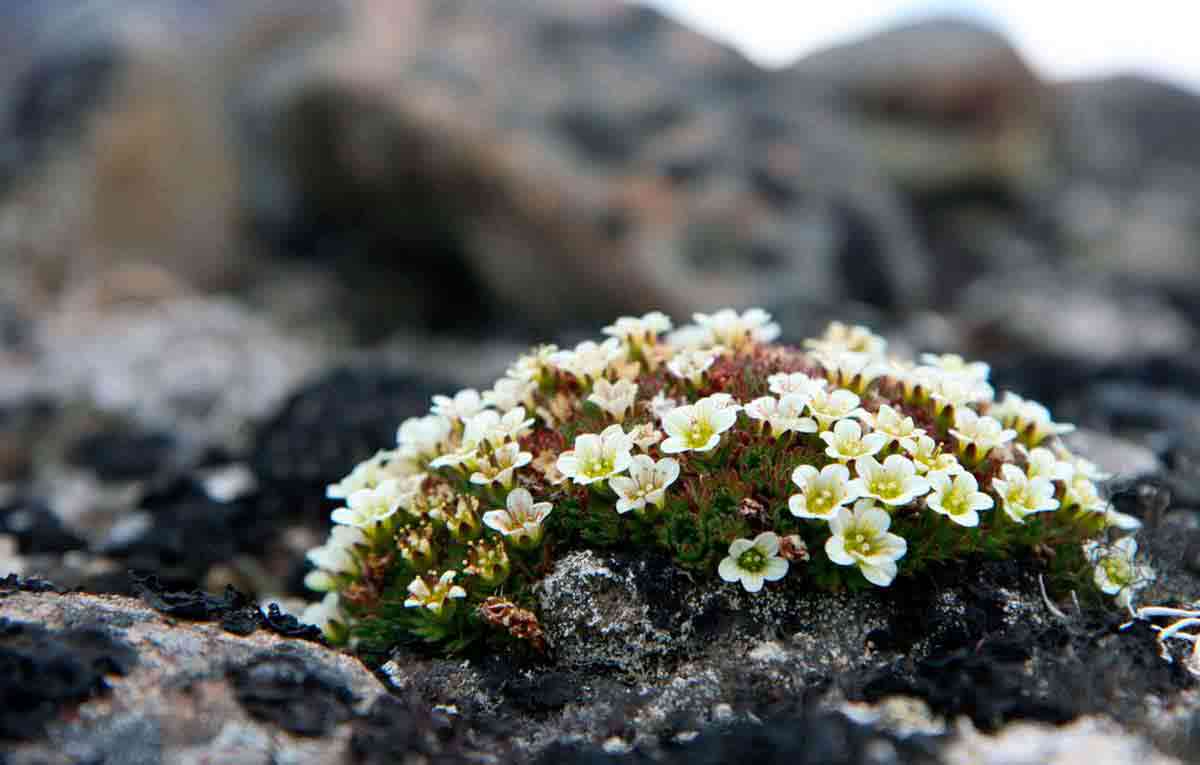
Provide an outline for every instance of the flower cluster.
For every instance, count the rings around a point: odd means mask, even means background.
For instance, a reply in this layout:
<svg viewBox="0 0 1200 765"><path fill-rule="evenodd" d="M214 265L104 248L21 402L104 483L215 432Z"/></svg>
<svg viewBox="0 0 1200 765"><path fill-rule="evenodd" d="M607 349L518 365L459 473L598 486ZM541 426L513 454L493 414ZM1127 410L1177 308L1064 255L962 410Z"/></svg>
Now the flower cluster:
<svg viewBox="0 0 1200 765"><path fill-rule="evenodd" d="M1153 574L1134 560L1134 540L1103 541L1137 527L1137 520L1113 511L1096 485L1105 477L1059 440L1071 426L1054 422L1045 407L1007 392L998 401L986 365L953 355L923 354L918 364L889 355L886 341L865 328L836 324L799 348L772 344L780 330L763 310L694 315L694 323L677 329L661 312L621 318L603 330L606 338L565 349L544 345L519 358L492 388L434 397L429 413L400 424L395 448L375 454L326 491L338 503L329 540L309 553L308 587L327 595L306 615L337 639L414 639L460 647L483 634L514 637L542 646L531 590L562 552L573 547L655 547L683 565L754 592L799 581L813 587L888 586L899 576L935 562L979 556L1004 557L1035 549L1074 550L1080 569L1094 571L1094 585L1126 606Z"/></svg>

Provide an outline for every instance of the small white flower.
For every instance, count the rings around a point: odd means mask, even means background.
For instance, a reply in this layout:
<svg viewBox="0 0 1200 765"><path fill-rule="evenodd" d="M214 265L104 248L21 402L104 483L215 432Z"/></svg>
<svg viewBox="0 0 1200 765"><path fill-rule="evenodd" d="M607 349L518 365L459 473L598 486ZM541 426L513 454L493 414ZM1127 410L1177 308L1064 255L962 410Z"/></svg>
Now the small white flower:
<svg viewBox="0 0 1200 765"><path fill-rule="evenodd" d="M584 485L599 481L624 472L629 466L632 460L632 438L618 425L611 425L599 434L584 434L576 438L573 450L563 452L559 457L556 464L558 470L578 484Z"/></svg>
<svg viewBox="0 0 1200 765"><path fill-rule="evenodd" d="M808 398L825 389L828 383L825 379L812 378L802 373L777 373L768 377L768 383L770 391L779 396L784 396L790 394L798 394Z"/></svg>
<svg viewBox="0 0 1200 765"><path fill-rule="evenodd" d="M532 407L533 401L533 394L537 386L536 382L509 377L498 379L491 390L483 392L484 402L500 411L506 412L520 406Z"/></svg>
<svg viewBox="0 0 1200 765"><path fill-rule="evenodd" d="M949 431L957 440L961 451L973 447L976 457L981 460L993 449L1008 443L1016 437L1016 432L1010 429L1005 429L999 421L988 416L980 415L967 407L957 407L954 412L954 427Z"/></svg>
<svg viewBox="0 0 1200 765"><path fill-rule="evenodd" d="M373 528L377 523L385 521L397 512L401 506L403 493L400 482L394 478L382 482L373 489L363 489L355 492L348 498L347 507L338 508L332 512L331 519L334 523L352 526L363 529Z"/></svg>
<svg viewBox="0 0 1200 765"><path fill-rule="evenodd" d="M315 566L331 573L349 573L357 570L357 561L354 551L356 546L365 543L366 537L358 527L338 525L332 528L330 536L325 544L311 549L307 552L306 557Z"/></svg>
<svg viewBox="0 0 1200 765"><path fill-rule="evenodd" d="M687 324L670 333L666 339L667 345L676 350L695 350L709 347L714 344L711 332L705 327L693 324Z"/></svg>
<svg viewBox="0 0 1200 765"><path fill-rule="evenodd" d="M447 418L436 415L407 419L399 426L397 434L397 444L402 447L410 447L421 455L428 456L436 455L451 433L451 422Z"/></svg>
<svg viewBox="0 0 1200 765"><path fill-rule="evenodd" d="M765 581L777 581L785 576L789 567L789 562L779 556L779 538L772 532L763 532L754 539L736 539L730 545L728 555L719 563L718 572L723 580L730 583L740 582L746 591L754 593L761 590Z"/></svg>
<svg viewBox="0 0 1200 765"><path fill-rule="evenodd" d="M1059 453L1062 459L1073 466L1075 474L1082 477L1095 482L1101 482L1106 481L1112 478L1112 474L1103 471L1094 463L1082 457L1074 455L1064 449L1060 449Z"/></svg>
<svg viewBox="0 0 1200 765"><path fill-rule="evenodd" d="M652 423L644 423L641 425L637 426L630 431L629 435L634 444L643 451L647 451L661 441L664 436Z"/></svg>
<svg viewBox="0 0 1200 765"><path fill-rule="evenodd" d="M770 314L759 308L751 308L740 315L732 309L723 309L712 314L697 313L693 314L693 320L710 333L712 343L730 348L736 351L751 343L770 343L780 335L779 325L771 321Z"/></svg>
<svg viewBox="0 0 1200 765"><path fill-rule="evenodd" d="M678 402L674 399L666 396L661 390L649 401L647 406L652 416L657 420L661 420L666 413L674 409L678 406Z"/></svg>
<svg viewBox="0 0 1200 765"><path fill-rule="evenodd" d="M687 451L706 452L716 447L720 440L721 434L733 427L737 419L738 407L727 405L715 396L710 396L689 405L678 407L664 415L662 422L668 437L659 447L665 454L672 454Z"/></svg>
<svg viewBox="0 0 1200 765"><path fill-rule="evenodd" d="M638 393L638 387L636 383L623 379L611 384L608 380L601 379L596 382L588 399L614 418L618 422L623 421L625 415L633 406Z"/></svg>
<svg viewBox="0 0 1200 765"><path fill-rule="evenodd" d="M934 471L960 472L964 469L953 454L942 452L940 445L927 435L922 435L913 439L914 443L910 446L905 447L914 463L919 474L925 474Z"/></svg>
<svg viewBox="0 0 1200 765"><path fill-rule="evenodd" d="M631 317L620 317L611 325L602 329L603 333L634 345L645 343L653 343L659 334L670 331L672 323L669 317L659 311L653 311L639 318Z"/></svg>
<svg viewBox="0 0 1200 765"><path fill-rule="evenodd" d="M300 623L317 626L329 636L332 624L345 622L345 617L340 605L338 593L334 592L328 592L319 603L309 604L300 615L299 619Z"/></svg>
<svg viewBox="0 0 1200 765"><path fill-rule="evenodd" d="M927 474L933 490L925 499L927 506L935 512L945 515L956 524L966 527L974 527L979 525L979 511L994 508L994 500L987 494L979 491L977 480L971 473L961 471L956 473L944 472L934 472Z"/></svg>
<svg viewBox="0 0 1200 765"><path fill-rule="evenodd" d="M916 474L916 468L912 461L900 455L894 454L888 456L881 465L874 457L867 456L856 459L854 463L857 477L851 484L852 490L862 497L872 497L892 506L902 506L929 492L931 487L929 480Z"/></svg>
<svg viewBox="0 0 1200 765"><path fill-rule="evenodd" d="M1055 492L1053 483L1044 477L1030 479L1020 468L1007 463L1002 465L1000 477L993 478L991 484L993 489L1001 499L1003 508L1010 519L1018 523L1024 523L1025 518L1031 514L1056 510L1060 504L1054 497Z"/></svg>
<svg viewBox="0 0 1200 765"><path fill-rule="evenodd" d="M831 352L841 352L846 351L866 354L881 359L886 351L887 344L885 339L871 332L869 328L859 325L851 326L835 321L830 324L821 338L805 340L804 346L816 351Z"/></svg>
<svg viewBox="0 0 1200 765"><path fill-rule="evenodd" d="M682 350L675 354L666 364L667 369L676 377L696 383L700 381L703 375L712 365L719 354L719 348L699 350Z"/></svg>
<svg viewBox="0 0 1200 765"><path fill-rule="evenodd" d="M1085 553L1094 566L1094 580L1097 587L1107 595L1116 595L1116 603L1122 608L1129 609L1138 590L1143 589L1153 582L1156 577L1155 573L1149 566L1139 565L1134 561L1139 547L1133 537L1125 537L1109 545L1091 541L1084 546Z"/></svg>
<svg viewBox="0 0 1200 765"><path fill-rule="evenodd" d="M787 394L780 399L770 396L759 397L743 408L749 417L771 426L772 434L778 438L789 432L813 433L817 431L817 422L811 418L803 416L807 403L807 398L799 394Z"/></svg>
<svg viewBox="0 0 1200 765"><path fill-rule="evenodd" d="M825 543L826 553L830 560L839 565L856 565L867 580L879 586L889 586L898 572L897 560L905 556L907 549L907 542L903 537L889 532L891 516L866 498L857 502L852 510L842 507L830 521L831 536Z"/></svg>
<svg viewBox="0 0 1200 765"><path fill-rule="evenodd" d="M550 363L584 381L593 381L603 376L610 366L625 356L625 350L618 338L609 338L599 345L593 341L585 341L577 345L573 351L560 351L550 355Z"/></svg>
<svg viewBox="0 0 1200 765"><path fill-rule="evenodd" d="M865 353L847 351L819 351L813 354L825 370L827 377L833 385L863 391L875 379L889 369L875 357Z"/></svg>
<svg viewBox="0 0 1200 765"><path fill-rule="evenodd" d="M975 404L991 401L995 392L989 384L972 379L964 375L946 373L932 374L926 371L924 380L930 387L929 394L934 403L935 414L940 415L946 407L952 407L956 410L963 409ZM924 370L932 370L926 366Z"/></svg>
<svg viewBox="0 0 1200 765"><path fill-rule="evenodd" d="M1075 467L1071 462L1060 460L1051 450L1039 446L1029 450L1019 446L1018 449L1023 452L1027 462L1026 471L1029 478L1045 478L1052 481L1070 482L1075 472Z"/></svg>
<svg viewBox="0 0 1200 765"><path fill-rule="evenodd" d="M835 421L848 418L857 418L870 422L870 414L859 406L860 400L856 394L848 390L842 389L836 389L831 391L819 390L812 395L808 404L810 412L822 428L829 428Z"/></svg>
<svg viewBox="0 0 1200 765"><path fill-rule="evenodd" d="M789 511L795 517L811 519L830 520L842 506L848 504L858 498L850 486L850 474L848 468L840 464L829 464L820 470L810 465L801 465L795 468L792 474L792 482L802 490L799 494L792 495L789 499Z"/></svg>
<svg viewBox="0 0 1200 765"><path fill-rule="evenodd" d="M876 432L886 435L890 441L894 441L907 451L913 451L916 447L915 439L926 434L923 429L916 428L912 417L905 416L887 404L882 404L874 417L874 428Z"/></svg>
<svg viewBox="0 0 1200 765"><path fill-rule="evenodd" d="M386 461L392 459L393 453L385 451L379 451L370 458L358 464L351 472L338 483L328 485L326 489L326 498L344 500L357 490L372 488L385 479L386 473L384 466Z"/></svg>
<svg viewBox="0 0 1200 765"><path fill-rule="evenodd" d="M407 588L410 595L404 602L405 608L426 608L435 615L441 615L447 604L447 600L462 599L466 597L466 592L461 586L453 584L457 571L450 570L441 574L439 578L435 580L432 587L424 576L417 576L410 583Z"/></svg>
<svg viewBox="0 0 1200 765"><path fill-rule="evenodd" d="M822 432L818 435L827 445L825 452L829 457L844 462L867 456L875 455L888 444L889 439L887 435L875 432L864 435L862 426L854 420L845 419L837 422L831 431Z"/></svg>
<svg viewBox="0 0 1200 765"><path fill-rule="evenodd" d="M463 421L479 413L485 406L484 401L477 390L469 388L460 391L453 397L438 395L433 396L432 414L444 417L451 420Z"/></svg>
<svg viewBox="0 0 1200 765"><path fill-rule="evenodd" d="M520 356L509 368L506 373L507 377L524 382L531 382L535 384L540 381L545 370L549 367L554 366L552 359L559 351L558 346L551 344L546 344L536 347L531 353Z"/></svg>
<svg viewBox="0 0 1200 765"><path fill-rule="evenodd" d="M518 444L510 442L494 450L488 458L480 461L475 472L470 477L469 482L480 485L489 485L493 483L498 483L506 488L511 488L514 478L514 474L517 469L529 464L532 460L532 454L521 450Z"/></svg>
<svg viewBox="0 0 1200 765"><path fill-rule="evenodd" d="M955 354L941 354L923 353L920 358L922 364L954 374L961 375L979 382L987 382L990 372L990 366L983 362L967 362L962 356Z"/></svg>
<svg viewBox="0 0 1200 765"><path fill-rule="evenodd" d="M610 485L619 497L616 507L618 513L623 514L630 511L643 509L648 503L661 508L665 500L665 491L680 475L680 467L677 461L671 458L660 459L657 463L648 455L636 455L632 460L629 470L630 477L618 476L610 479Z"/></svg>
<svg viewBox="0 0 1200 765"><path fill-rule="evenodd" d="M1044 406L1034 401L1025 399L1009 391L1000 403L992 408L990 413L1006 425L1016 430L1023 441L1031 446L1036 446L1049 437L1069 433L1075 429L1073 425L1056 423L1052 421L1049 410Z"/></svg>
<svg viewBox="0 0 1200 765"><path fill-rule="evenodd" d="M534 502L531 493L523 488L515 488L509 494L506 501L506 509L498 509L487 512L483 516L484 525L508 538L516 545L530 547L535 546L541 541L543 533L542 524L551 512L553 506L548 502Z"/></svg>

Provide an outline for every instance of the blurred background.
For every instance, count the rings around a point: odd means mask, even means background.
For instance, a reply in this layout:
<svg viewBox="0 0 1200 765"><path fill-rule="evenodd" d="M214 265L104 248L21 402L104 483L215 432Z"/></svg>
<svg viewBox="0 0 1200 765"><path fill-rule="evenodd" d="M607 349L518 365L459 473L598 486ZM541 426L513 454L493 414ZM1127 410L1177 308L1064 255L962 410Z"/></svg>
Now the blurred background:
<svg viewBox="0 0 1200 765"><path fill-rule="evenodd" d="M760 305L775 314L793 343L835 319L868 323L902 350L954 350L991 361L997 384L1046 401L1061 418L1132 439L1120 459L1167 467L1177 498L1200 505L1200 70L1192 40L1166 0L1125 9L1048 2L842 2L818 9L778 0L658 0L653 7L608 0L271 0L6 0L0 4L0 570L39 571L68 586L122 591L127 568L155 570L174 586L234 584L260 594L298 594L304 554L327 525L323 486L393 439L397 422L426 408L432 392L489 382L514 355L540 339L574 343L621 313Z"/></svg>

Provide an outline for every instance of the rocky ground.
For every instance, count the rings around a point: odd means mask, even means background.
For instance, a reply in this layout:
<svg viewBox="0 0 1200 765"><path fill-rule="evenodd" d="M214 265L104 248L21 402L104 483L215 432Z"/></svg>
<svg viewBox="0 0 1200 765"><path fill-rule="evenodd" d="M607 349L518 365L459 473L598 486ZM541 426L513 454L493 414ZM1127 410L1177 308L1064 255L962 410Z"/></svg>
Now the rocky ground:
<svg viewBox="0 0 1200 765"><path fill-rule="evenodd" d="M1200 159L1190 138L1200 124L1200 97L1149 81L1043 83L996 34L955 22L920 23L764 72L732 52L651 12L617 3L449 2L275 3L270 14L231 3L117 3L100 19L86 2L52 16L30 0L0 9L0 46L15 55L0 75L0 575L17 574L0 585L0 762L590 762L1113 763L1199 761L1200 702L1194 677L1161 657L1149 628L1064 600L1051 610L1026 566L993 564L940 571L884 592L825 597L784 590L757 598L685 577L661 561L579 553L564 560L540 593L553 653L444 660L409 654L355 660L325 647L268 602L294 608L303 597L304 552L326 533L324 485L392 439L398 421L426 409L431 394L486 382L531 341L591 334L620 311L762 303L795 342L833 319L868 322L901 350L957 350L992 362L995 384L1036 398L1085 428L1076 447L1115 473L1113 500L1147 522L1139 539L1161 575L1148 601L1200 600Z"/></svg>

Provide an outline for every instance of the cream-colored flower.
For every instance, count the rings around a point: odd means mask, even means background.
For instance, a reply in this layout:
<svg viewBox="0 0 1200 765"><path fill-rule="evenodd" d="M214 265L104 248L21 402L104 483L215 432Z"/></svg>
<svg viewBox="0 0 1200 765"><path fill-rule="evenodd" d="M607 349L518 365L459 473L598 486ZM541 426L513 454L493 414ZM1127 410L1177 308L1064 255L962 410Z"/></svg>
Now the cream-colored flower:
<svg viewBox="0 0 1200 765"><path fill-rule="evenodd" d="M887 344L885 339L873 333L866 327L859 325L847 325L836 321L831 323L820 338L805 340L804 346L815 351L834 352L848 351L862 353L879 358L885 354Z"/></svg>
<svg viewBox="0 0 1200 765"><path fill-rule="evenodd" d="M671 331L672 323L669 317L659 311L653 311L639 318L633 317L620 317L613 324L603 328L602 332L606 335L617 338L633 346L645 344L653 344L661 333Z"/></svg>
<svg viewBox="0 0 1200 765"><path fill-rule="evenodd" d="M409 447L417 453L424 456L436 456L449 437L452 429L450 419L436 415L427 416L407 419L399 427L397 433L397 442L400 447Z"/></svg>
<svg viewBox="0 0 1200 765"><path fill-rule="evenodd" d="M663 433L650 423L644 423L629 431L629 435L634 444L643 451L647 451L657 444L664 438Z"/></svg>
<svg viewBox="0 0 1200 765"><path fill-rule="evenodd" d="M584 485L603 480L626 471L631 462L632 439L619 425L611 425L599 434L584 434L576 438L573 450L563 452L558 458L557 467L560 472L578 484Z"/></svg>
<svg viewBox="0 0 1200 765"><path fill-rule="evenodd" d="M490 485L494 483L498 483L505 488L511 488L516 470L529 464L533 458L531 453L523 451L517 443L510 442L493 450L488 457L479 461L476 470L470 476L469 482L480 485Z"/></svg>
<svg viewBox="0 0 1200 765"><path fill-rule="evenodd" d="M907 451L913 451L916 447L915 439L926 434L922 428L916 428L912 417L904 415L887 404L882 404L873 418L875 432L881 433L888 437L889 441L894 441Z"/></svg>
<svg viewBox="0 0 1200 765"><path fill-rule="evenodd" d="M807 398L799 394L787 394L780 399L770 396L761 397L744 406L744 411L748 416L764 424L769 424L773 435L778 438L789 432L813 433L817 431L817 422L811 418L803 415L807 404Z"/></svg>
<svg viewBox="0 0 1200 765"><path fill-rule="evenodd" d="M860 400L856 394L843 388L829 391L821 390L815 392L811 397L808 405L809 411L822 428L828 428L838 420L849 418L855 418L869 422L871 418L869 413L859 406Z"/></svg>
<svg viewBox="0 0 1200 765"><path fill-rule="evenodd" d="M923 384L930 385L929 396L934 403L934 413L940 416L946 407L952 407L957 411L977 404L991 402L995 392L990 385L963 375L947 373L924 366Z"/></svg>
<svg viewBox="0 0 1200 765"><path fill-rule="evenodd" d="M818 392L826 389L828 382L824 379L810 377L802 373L797 372L793 373L781 373L773 374L768 377L769 390L777 396L785 396L791 394L798 394L809 399Z"/></svg>
<svg viewBox="0 0 1200 765"><path fill-rule="evenodd" d="M1111 544L1103 544L1095 541L1087 543L1084 547L1085 554L1094 566L1094 580L1097 587L1107 595L1116 595L1116 602L1121 608L1131 609L1138 590L1143 589L1151 584L1156 578L1155 572L1149 566L1137 564L1135 559L1139 547L1133 537L1125 537Z"/></svg>
<svg viewBox="0 0 1200 765"><path fill-rule="evenodd" d="M675 408L680 404L674 399L667 396L660 390L650 401L645 404L648 411L656 420L661 420L664 415Z"/></svg>
<svg viewBox="0 0 1200 765"><path fill-rule="evenodd" d="M1036 513L1056 510L1060 504L1054 497L1055 492L1053 483L1044 477L1030 479L1020 468L1008 463L1001 466L1000 476L992 479L991 485L1001 500L1003 509L1009 518L1018 523L1023 523L1028 516Z"/></svg>
<svg viewBox="0 0 1200 765"><path fill-rule="evenodd" d="M771 321L770 314L759 308L752 308L740 314L731 309L723 309L712 314L697 313L693 314L693 320L700 326L708 330L713 344L727 347L736 351L752 343L770 343L780 335L779 325Z"/></svg>
<svg viewBox="0 0 1200 765"><path fill-rule="evenodd" d="M1001 421L1007 426L1016 430L1022 441L1030 446L1036 446L1049 437L1068 433L1074 430L1074 425L1057 423L1053 422L1049 411L1046 407L1034 401L1025 399L1009 391L1000 403L992 407L990 414Z"/></svg>
<svg viewBox="0 0 1200 765"><path fill-rule="evenodd" d="M931 487L929 480L916 474L915 464L909 459L900 455L894 454L888 456L882 464L873 457L868 456L856 459L854 463L857 478L851 482L851 487L859 496L875 498L890 506L903 506L928 493Z"/></svg>
<svg viewBox="0 0 1200 765"><path fill-rule="evenodd" d="M546 371L555 366L552 360L560 351L556 345L550 344L545 344L535 347L532 352L521 356L507 370L506 376L523 382L532 382L536 384L541 381Z"/></svg>
<svg viewBox="0 0 1200 765"><path fill-rule="evenodd" d="M620 514L645 508L648 503L660 508L664 505L666 489L679 477L680 467L677 461L671 458L664 458L657 461L646 455L636 455L632 460L629 470L629 477L617 476L610 479L610 486L618 496L616 510Z"/></svg>
<svg viewBox="0 0 1200 765"><path fill-rule="evenodd" d="M331 519L334 523L352 526L362 529L369 529L393 516L400 509L403 494L400 482L394 478L382 482L373 489L362 489L355 492L348 498L346 507L338 508L332 512Z"/></svg>
<svg viewBox="0 0 1200 765"><path fill-rule="evenodd" d="M832 430L820 433L819 437L827 444L826 455L843 463L862 457L875 455L886 446L889 440L887 435L875 432L864 434L863 429L859 422L845 418L835 423Z"/></svg>
<svg viewBox="0 0 1200 765"><path fill-rule="evenodd" d="M697 383L702 379L703 375L712 365L720 352L719 348L698 350L682 350L675 354L666 364L667 368L675 377Z"/></svg>
<svg viewBox="0 0 1200 765"><path fill-rule="evenodd" d="M485 408L485 402L477 390L469 388L460 391L452 397L437 395L432 397L432 414L444 417L450 420L464 421L477 414Z"/></svg>
<svg viewBox="0 0 1200 765"><path fill-rule="evenodd" d="M483 398L486 403L502 412L507 412L519 406L532 409L534 404L533 395L538 383L530 380L523 380L511 377L505 377L496 381L493 388L483 393Z"/></svg>
<svg viewBox="0 0 1200 765"><path fill-rule="evenodd" d="M584 381L594 381L602 377L611 365L624 357L626 352L618 338L609 338L602 343L597 344L593 341L585 341L578 344L574 350L556 352L550 356L550 362L558 368Z"/></svg>
<svg viewBox="0 0 1200 765"><path fill-rule="evenodd" d="M706 452L716 447L720 440L721 434L733 427L737 420L738 408L735 404L731 406L711 395L692 404L679 407L667 413L662 420L663 428L669 437L659 446L663 453L672 454L687 451Z"/></svg>
<svg viewBox="0 0 1200 765"><path fill-rule="evenodd" d="M438 578L419 576L414 578L407 588L409 596L404 602L405 608L425 608L436 616L441 616L446 609L449 601L466 598L466 591L460 586L453 583L458 572L451 570L443 572Z"/></svg>
<svg viewBox="0 0 1200 765"><path fill-rule="evenodd" d="M825 543L826 554L833 563L847 566L856 565L867 580L879 586L889 586L899 571L896 561L906 556L907 542L903 537L889 532L891 517L887 512L877 507L868 498L857 501L852 511L843 507L830 521L831 536Z"/></svg>
<svg viewBox="0 0 1200 765"><path fill-rule="evenodd" d="M837 513L838 509L858 498L850 484L850 474L848 468L840 464L830 464L818 471L816 467L809 465L801 465L795 468L792 474L792 482L802 490L799 494L792 495L789 499L789 512L796 517L810 519L829 520Z"/></svg>
<svg viewBox="0 0 1200 765"><path fill-rule="evenodd" d="M953 454L943 452L940 445L930 437L926 435L921 435L913 439L912 447L906 447L909 457L912 459L919 474L926 474L932 471L942 471L957 472L964 469Z"/></svg>
<svg viewBox="0 0 1200 765"><path fill-rule="evenodd" d="M941 354L923 353L920 358L922 364L953 374L960 375L979 382L987 382L990 372L990 366L983 362L968 362L961 356L957 354Z"/></svg>
<svg viewBox="0 0 1200 765"><path fill-rule="evenodd" d="M622 422L626 414L633 406L638 393L638 386L633 382L622 379L613 384L603 378L596 382L588 399L614 418L618 422Z"/></svg>
<svg viewBox="0 0 1200 765"><path fill-rule="evenodd" d="M730 583L739 582L747 592L755 593L761 590L765 581L777 581L785 576L789 567L789 562L779 556L780 545L778 536L772 532L763 532L754 539L737 539L730 544L728 555L719 563L718 572L723 580Z"/></svg>
<svg viewBox="0 0 1200 765"><path fill-rule="evenodd" d="M976 460L985 459L991 450L1007 443L1016 437L1016 432L1010 429L1005 429L999 421L988 416L980 415L967 407L959 407L954 410L954 427L948 432L956 438L960 451L965 452L969 451Z"/></svg>
<svg viewBox="0 0 1200 765"><path fill-rule="evenodd" d="M373 488L389 475L384 465L395 456L393 452L385 451L378 451L375 455L355 466L351 473L335 484L328 485L326 489L326 498L344 500L357 490Z"/></svg>
<svg viewBox="0 0 1200 765"><path fill-rule="evenodd" d="M1045 478L1052 481L1058 481L1069 482L1075 474L1075 466L1070 462L1060 459L1051 451L1043 447L1036 447L1030 450L1018 445L1018 450L1024 454L1026 461L1026 472L1029 478Z"/></svg>
<svg viewBox="0 0 1200 765"><path fill-rule="evenodd" d="M300 615L299 619L301 623L315 626L319 628L328 636L336 624L345 623L346 617L341 607L338 592L328 592L320 602L309 604Z"/></svg>
<svg viewBox="0 0 1200 765"><path fill-rule="evenodd" d="M979 511L994 508L994 500L987 494L979 491L977 480L971 473L960 471L955 473L947 472L932 472L927 475L932 487L932 492L925 497L926 505L932 510L947 517L956 524L966 527L974 527L979 525Z"/></svg>
<svg viewBox="0 0 1200 765"><path fill-rule="evenodd" d="M509 492L506 502L506 509L498 509L487 512L483 516L484 525L502 535L517 547L535 547L541 542L544 531L542 525L553 509L550 502L534 502L531 493L523 488L517 488Z"/></svg>
<svg viewBox="0 0 1200 765"><path fill-rule="evenodd" d="M365 544L366 538L361 529L352 526L338 525L333 527L329 538L325 544L311 549L306 553L306 557L318 570L309 572L305 578L305 584L310 589L323 592L334 588L336 584L332 575L357 573L359 564L356 550L359 545Z"/></svg>
<svg viewBox="0 0 1200 765"><path fill-rule="evenodd" d="M816 351L814 356L823 368L831 385L849 389L862 393L878 377L888 369L877 357L864 353L848 351Z"/></svg>

